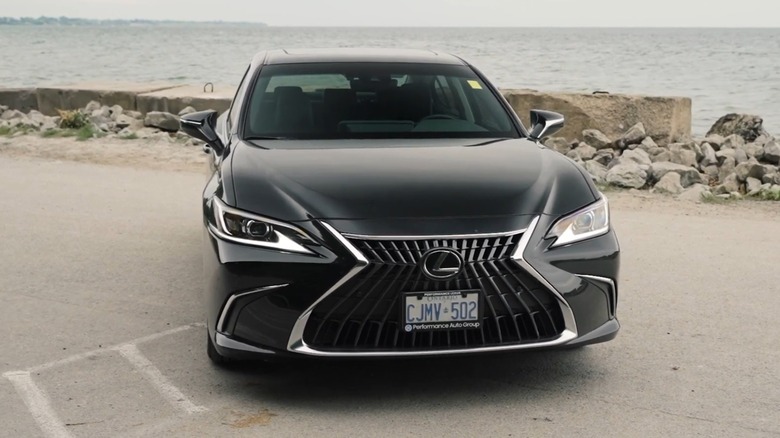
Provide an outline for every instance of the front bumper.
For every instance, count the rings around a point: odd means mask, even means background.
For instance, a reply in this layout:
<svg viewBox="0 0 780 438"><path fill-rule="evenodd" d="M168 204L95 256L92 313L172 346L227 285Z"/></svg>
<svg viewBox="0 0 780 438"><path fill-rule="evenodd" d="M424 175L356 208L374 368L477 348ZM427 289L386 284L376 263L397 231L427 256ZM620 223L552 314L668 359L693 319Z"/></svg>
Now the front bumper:
<svg viewBox="0 0 780 438"><path fill-rule="evenodd" d="M289 254L225 242L206 232L205 262L207 277L206 299L209 334L219 353L227 357L248 358L264 355L338 357L371 357L470 354L509 350L575 347L609 340L615 337L620 327L616 317L618 291L619 245L614 232L571 245L550 249L551 241L543 238L555 218L540 216L530 219L513 256L515 262L549 292L559 307L563 325L556 336L532 342L511 342L502 344L470 347L400 350L376 350L361 348L336 350L313 347L305 341L304 333L312 313L325 298L342 287L369 262L341 233L324 223L312 223L317 235L324 239L326 246L316 248L319 257Z"/></svg>

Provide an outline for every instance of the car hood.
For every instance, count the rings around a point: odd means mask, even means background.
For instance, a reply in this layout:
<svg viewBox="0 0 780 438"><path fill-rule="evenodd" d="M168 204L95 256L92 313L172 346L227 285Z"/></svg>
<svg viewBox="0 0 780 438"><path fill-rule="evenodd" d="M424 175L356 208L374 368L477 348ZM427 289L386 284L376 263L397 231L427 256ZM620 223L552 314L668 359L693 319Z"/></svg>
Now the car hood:
<svg viewBox="0 0 780 438"><path fill-rule="evenodd" d="M428 140L368 140L282 141L239 143L232 152L232 174L236 207L286 221L320 220L388 220L489 219L546 214L563 215L596 200L594 192L580 169L564 156L524 139L505 140L464 139L432 139Z"/></svg>

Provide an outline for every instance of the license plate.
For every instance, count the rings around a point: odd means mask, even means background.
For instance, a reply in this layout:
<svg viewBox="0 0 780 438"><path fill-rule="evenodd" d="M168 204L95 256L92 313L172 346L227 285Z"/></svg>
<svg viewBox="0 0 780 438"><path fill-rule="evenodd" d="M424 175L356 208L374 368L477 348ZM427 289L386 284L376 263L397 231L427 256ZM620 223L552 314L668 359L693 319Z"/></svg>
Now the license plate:
<svg viewBox="0 0 780 438"><path fill-rule="evenodd" d="M404 321L404 329L406 332L457 329L478 329L481 324L480 292L476 290L466 291L449 291L406 293L403 298L402 321Z"/></svg>

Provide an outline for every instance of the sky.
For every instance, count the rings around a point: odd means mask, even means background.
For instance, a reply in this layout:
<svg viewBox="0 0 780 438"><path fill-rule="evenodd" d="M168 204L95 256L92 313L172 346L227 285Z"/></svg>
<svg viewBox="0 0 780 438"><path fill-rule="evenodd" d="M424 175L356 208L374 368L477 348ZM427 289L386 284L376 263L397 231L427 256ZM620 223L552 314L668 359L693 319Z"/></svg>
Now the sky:
<svg viewBox="0 0 780 438"><path fill-rule="evenodd" d="M273 26L443 26L511 27L515 26L612 27L780 27L780 0L741 0L736 3L732 0L445 0L392 0L379 2L374 0L0 0L0 16L62 16L105 19L167 19L191 21L238 21L263 22Z"/></svg>

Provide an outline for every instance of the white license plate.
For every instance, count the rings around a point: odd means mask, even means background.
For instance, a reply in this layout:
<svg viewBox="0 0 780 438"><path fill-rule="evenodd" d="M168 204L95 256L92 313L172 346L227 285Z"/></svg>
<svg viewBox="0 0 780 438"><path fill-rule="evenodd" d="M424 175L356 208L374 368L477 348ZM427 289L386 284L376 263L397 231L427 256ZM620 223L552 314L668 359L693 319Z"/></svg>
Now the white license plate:
<svg viewBox="0 0 780 438"><path fill-rule="evenodd" d="M449 291L409 293L404 295L402 312L405 332L456 329L479 329L481 322L480 293L474 290L467 291Z"/></svg>

